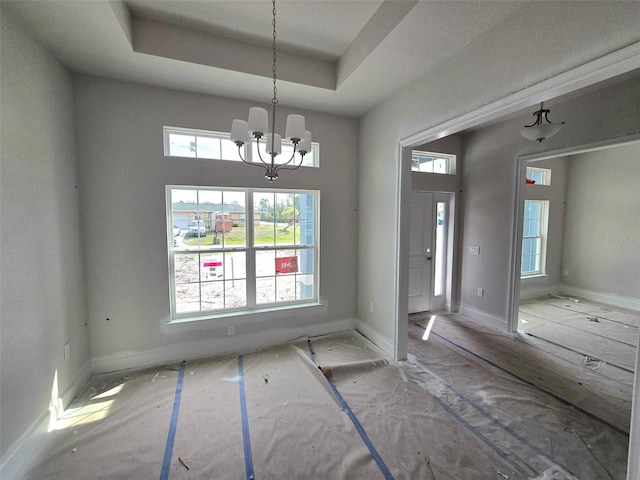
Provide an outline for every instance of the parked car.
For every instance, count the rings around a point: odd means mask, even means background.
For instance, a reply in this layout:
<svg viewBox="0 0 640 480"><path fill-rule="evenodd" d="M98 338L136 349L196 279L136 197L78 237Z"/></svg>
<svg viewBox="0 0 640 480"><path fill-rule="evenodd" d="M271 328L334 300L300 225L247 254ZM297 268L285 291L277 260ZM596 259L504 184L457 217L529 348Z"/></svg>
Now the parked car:
<svg viewBox="0 0 640 480"><path fill-rule="evenodd" d="M195 220L190 223L188 231L186 236L195 237L206 237L206 226L202 220Z"/></svg>

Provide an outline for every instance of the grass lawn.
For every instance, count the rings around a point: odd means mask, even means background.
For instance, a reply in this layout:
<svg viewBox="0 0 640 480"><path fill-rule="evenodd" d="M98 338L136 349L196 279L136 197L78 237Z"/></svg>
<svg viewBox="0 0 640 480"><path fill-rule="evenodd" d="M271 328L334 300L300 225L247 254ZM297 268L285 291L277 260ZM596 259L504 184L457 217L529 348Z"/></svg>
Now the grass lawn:
<svg viewBox="0 0 640 480"><path fill-rule="evenodd" d="M255 235L254 242L257 245L272 245L277 244L286 245L294 243L294 229L292 225L285 231L286 224L276 224L275 232L273 223L256 226L254 234ZM233 245L246 245L246 226L232 227L234 228L224 234L224 244L228 246ZM184 237L184 244L191 246L204 245L214 245L215 233L211 232L207 232L207 236L199 238L197 237ZM219 232L218 237L221 246L223 242L223 234ZM274 238L277 238L277 242L274 242Z"/></svg>

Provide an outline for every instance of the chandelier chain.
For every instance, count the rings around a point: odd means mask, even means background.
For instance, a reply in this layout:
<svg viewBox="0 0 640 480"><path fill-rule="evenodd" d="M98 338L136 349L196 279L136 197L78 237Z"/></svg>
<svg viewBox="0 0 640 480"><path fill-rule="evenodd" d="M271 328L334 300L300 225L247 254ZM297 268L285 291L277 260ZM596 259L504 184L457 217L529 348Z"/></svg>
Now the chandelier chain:
<svg viewBox="0 0 640 480"><path fill-rule="evenodd" d="M275 106L278 102L277 97L276 74L276 63L277 59L276 44L276 39L277 35L276 30L276 11L275 0L272 0L273 8L273 18L272 22L273 30L273 39L272 43L273 57L273 64L272 68L273 76L273 89L274 95L271 103Z"/></svg>

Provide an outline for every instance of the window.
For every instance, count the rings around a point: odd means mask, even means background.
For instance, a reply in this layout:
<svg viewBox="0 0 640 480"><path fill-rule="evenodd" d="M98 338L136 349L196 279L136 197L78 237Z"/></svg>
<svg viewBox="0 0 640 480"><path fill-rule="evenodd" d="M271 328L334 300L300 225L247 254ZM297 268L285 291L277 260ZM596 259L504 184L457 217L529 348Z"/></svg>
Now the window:
<svg viewBox="0 0 640 480"><path fill-rule="evenodd" d="M241 161L238 154L238 148L230 139L229 133L170 127L164 126L164 155L174 157L186 157L233 161ZM318 142L312 142L312 150L304 156L302 167L319 167L319 146ZM275 163L286 163L290 158L293 151L293 143L283 138L282 143L282 153L276 157ZM252 141L252 148L243 148L242 154L248 161L259 162L258 147ZM261 157L266 160L268 157L265 152L265 143L263 139L260 146ZM297 154L295 161L300 162Z"/></svg>
<svg viewBox="0 0 640 480"><path fill-rule="evenodd" d="M545 259L547 228L548 210L549 201L533 200L525 200L524 209L521 272L522 277L545 274Z"/></svg>
<svg viewBox="0 0 640 480"><path fill-rule="evenodd" d="M526 167L526 184L547 185L551 185L551 169L532 167Z"/></svg>
<svg viewBox="0 0 640 480"><path fill-rule="evenodd" d="M412 154L412 171L429 173L444 174L455 174L455 163L456 157L455 155L418 151L413 149Z"/></svg>
<svg viewBox="0 0 640 480"><path fill-rule="evenodd" d="M446 222L447 224L447 206L445 202L438 201L436 204L436 213L437 217L435 233L434 277L433 296L439 296L444 294L444 276L446 264L446 257L445 259L446 248L445 243L447 239Z"/></svg>
<svg viewBox="0 0 640 480"><path fill-rule="evenodd" d="M261 308L313 303L318 302L318 221L319 191L250 189L206 187L167 186L167 218L169 229L169 269L171 285L172 320L231 312L247 312Z"/></svg>
<svg viewBox="0 0 640 480"><path fill-rule="evenodd" d="M164 127L164 134L165 156L171 156L201 158L236 161L240 161L237 146L231 141L229 133L207 131L172 127Z"/></svg>

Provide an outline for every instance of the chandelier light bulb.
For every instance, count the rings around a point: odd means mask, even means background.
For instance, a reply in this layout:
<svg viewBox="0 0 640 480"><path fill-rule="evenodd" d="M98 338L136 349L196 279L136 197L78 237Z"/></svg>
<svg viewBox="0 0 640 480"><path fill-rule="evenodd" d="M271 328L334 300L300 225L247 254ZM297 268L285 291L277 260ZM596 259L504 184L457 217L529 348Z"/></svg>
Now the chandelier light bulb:
<svg viewBox="0 0 640 480"><path fill-rule="evenodd" d="M530 140L534 140L540 142L554 135L560 131L565 122L557 123L551 122L548 118L550 111L549 109L544 109L543 102L540 105L540 109L532 115L537 118L534 123L530 125L527 125L521 129L521 135Z"/></svg>

